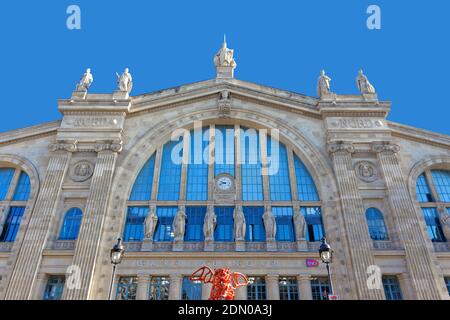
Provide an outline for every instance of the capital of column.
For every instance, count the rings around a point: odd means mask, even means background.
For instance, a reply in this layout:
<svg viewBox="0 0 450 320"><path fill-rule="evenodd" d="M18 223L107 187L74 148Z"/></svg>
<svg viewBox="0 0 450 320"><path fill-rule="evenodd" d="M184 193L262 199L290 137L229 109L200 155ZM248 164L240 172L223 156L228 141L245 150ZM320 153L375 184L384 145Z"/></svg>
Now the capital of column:
<svg viewBox="0 0 450 320"><path fill-rule="evenodd" d="M341 141L337 141L339 142L335 142L329 143L327 149L330 154L341 153L348 153L350 154L354 152L356 150L351 142Z"/></svg>
<svg viewBox="0 0 450 320"><path fill-rule="evenodd" d="M95 144L94 148L95 152L110 151L119 153L122 151L123 145L123 141L121 140L116 140L114 141L100 141Z"/></svg>
<svg viewBox="0 0 450 320"><path fill-rule="evenodd" d="M391 142L374 142L371 147L372 151L376 153L380 153L384 152L391 153L397 153L400 151L400 147L398 145Z"/></svg>
<svg viewBox="0 0 450 320"><path fill-rule="evenodd" d="M313 278L312 279L311 275L303 274L299 274L301 275L297 275L297 280L300 281L311 281Z"/></svg>
<svg viewBox="0 0 450 320"><path fill-rule="evenodd" d="M265 277L267 281L278 281L279 279L279 275L275 274L267 274Z"/></svg>
<svg viewBox="0 0 450 320"><path fill-rule="evenodd" d="M76 140L74 141L58 141L55 143L50 144L48 147L51 152L64 151L71 152L76 152L78 148L77 145L78 145L78 141Z"/></svg>

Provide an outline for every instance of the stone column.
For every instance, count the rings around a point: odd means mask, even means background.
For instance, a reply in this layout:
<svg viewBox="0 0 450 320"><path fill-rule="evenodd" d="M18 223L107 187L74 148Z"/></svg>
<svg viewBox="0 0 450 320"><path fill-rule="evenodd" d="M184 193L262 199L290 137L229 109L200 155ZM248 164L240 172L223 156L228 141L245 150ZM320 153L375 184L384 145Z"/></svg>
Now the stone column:
<svg viewBox="0 0 450 320"><path fill-rule="evenodd" d="M411 278L409 274L407 273L402 273L397 276L399 280L400 286L404 300L417 300L417 295L413 288L412 287Z"/></svg>
<svg viewBox="0 0 450 320"><path fill-rule="evenodd" d="M300 300L312 300L311 278L311 277L312 276L303 274L297 276L297 281L299 290L299 294Z"/></svg>
<svg viewBox="0 0 450 320"><path fill-rule="evenodd" d="M121 151L122 143L105 143L96 145L95 149L98 153L90 188L90 192L87 201L76 245L72 264L80 268L80 288L69 289L66 285L62 299L77 300L85 300L90 298L91 293L91 288L93 285L94 269L99 258L100 239L99 235L102 234L103 223L105 219L111 184L117 156L117 152Z"/></svg>
<svg viewBox="0 0 450 320"><path fill-rule="evenodd" d="M149 298L149 275L145 274L139 274L138 277L137 289L136 296L136 300L148 300Z"/></svg>
<svg viewBox="0 0 450 320"><path fill-rule="evenodd" d="M367 224L365 220L365 210L362 199L358 190L358 183L357 178L352 166L352 158L351 154L355 151L352 143L341 142L329 144L328 151L330 152L339 189L344 222L348 239L351 262L353 269L353 278L356 283L357 293L357 298L363 300L368 300L383 299L382 293L377 290L369 290L366 283L367 277L367 268L371 265L375 265L375 260L372 253L372 241L367 230Z"/></svg>
<svg viewBox="0 0 450 320"><path fill-rule="evenodd" d="M208 300L210 296L212 285L211 283L205 284L206 283L202 283L202 295L201 299L204 300Z"/></svg>
<svg viewBox="0 0 450 320"><path fill-rule="evenodd" d="M247 286L241 286L237 288L235 292L235 299L233 300L247 300Z"/></svg>
<svg viewBox="0 0 450 320"><path fill-rule="evenodd" d="M400 164L396 155L400 150L399 146L391 143L383 142L372 144L372 149L377 155L387 188L387 197L399 231L399 238L405 250L407 266L411 276L413 291L416 292L418 299L423 300L448 299L448 294L440 282L440 276L436 266L438 265L433 252L432 244L425 235L425 230L421 229L422 224L418 220L421 214L416 212L413 202L409 194Z"/></svg>
<svg viewBox="0 0 450 320"><path fill-rule="evenodd" d="M55 152L50 157L46 173L33 210L21 247L16 259L6 292L5 299L12 300L17 300L30 299L32 295L32 290L42 257L42 252L46 244L46 240L49 232L60 193L63 180L67 170L71 156L71 152L77 151L76 142L70 143L64 143L62 142L49 145L50 151Z"/></svg>
<svg viewBox="0 0 450 320"><path fill-rule="evenodd" d="M42 300L44 295L44 291L45 291L48 279L47 275L43 273L38 273L36 277L36 278L33 290L33 294L31 298L31 299L36 300Z"/></svg>
<svg viewBox="0 0 450 320"><path fill-rule="evenodd" d="M181 300L181 291L183 276L179 274L171 274L170 277L169 297L169 300Z"/></svg>
<svg viewBox="0 0 450 320"><path fill-rule="evenodd" d="M270 275L266 275L265 279L266 281L267 295L267 299L270 300L280 300L279 287L279 276L277 275L272 275L268 274Z"/></svg>

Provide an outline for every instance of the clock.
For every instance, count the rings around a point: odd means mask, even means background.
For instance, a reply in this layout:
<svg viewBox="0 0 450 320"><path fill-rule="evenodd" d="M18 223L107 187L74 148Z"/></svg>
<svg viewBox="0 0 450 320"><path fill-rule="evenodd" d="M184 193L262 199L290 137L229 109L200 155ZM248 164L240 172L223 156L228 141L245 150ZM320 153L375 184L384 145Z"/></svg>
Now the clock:
<svg viewBox="0 0 450 320"><path fill-rule="evenodd" d="M226 191L230 190L233 184L232 180L230 177L226 176L222 176L217 178L216 183L217 188L222 191Z"/></svg>

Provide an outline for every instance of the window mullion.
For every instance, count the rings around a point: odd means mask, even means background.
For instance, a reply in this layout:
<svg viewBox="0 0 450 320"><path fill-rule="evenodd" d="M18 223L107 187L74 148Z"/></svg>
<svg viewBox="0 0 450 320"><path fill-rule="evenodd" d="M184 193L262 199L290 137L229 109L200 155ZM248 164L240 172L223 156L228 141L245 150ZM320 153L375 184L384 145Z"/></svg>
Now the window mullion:
<svg viewBox="0 0 450 320"><path fill-rule="evenodd" d="M152 201L156 201L158 193L161 167L162 153L162 146L159 146L156 152L155 163L153 179L152 192L151 199Z"/></svg>
<svg viewBox="0 0 450 320"><path fill-rule="evenodd" d="M183 138L183 152L182 161L181 176L180 180L179 197L179 201L185 201L186 197L187 172L187 166L189 162L190 146L190 133L187 129L184 133Z"/></svg>
<svg viewBox="0 0 450 320"><path fill-rule="evenodd" d="M434 202L440 202L440 198L437 192L433 182L432 176L430 170L425 170L424 174L425 172L426 181L428 184L428 186L432 195Z"/></svg>
<svg viewBox="0 0 450 320"><path fill-rule="evenodd" d="M235 145L234 143L235 150L235 185L236 199L240 204L242 200L242 186L241 165L242 161L241 148L241 143L240 128L239 124L235 124Z"/></svg>
<svg viewBox="0 0 450 320"><path fill-rule="evenodd" d="M292 201L294 202L298 201L298 194L296 176L294 164L293 150L289 147L286 146L287 150L287 156L289 173L290 177L289 182L290 180L291 193Z"/></svg>
<svg viewBox="0 0 450 320"><path fill-rule="evenodd" d="M9 187L5 200L10 201L11 201L13 197L20 177L21 171L20 169L16 169L15 171Z"/></svg>
<svg viewBox="0 0 450 320"><path fill-rule="evenodd" d="M264 130L258 130L259 134L260 152L262 171L263 184L264 202L266 203L270 203L270 195L268 169L267 143L267 132Z"/></svg>
<svg viewBox="0 0 450 320"><path fill-rule="evenodd" d="M215 125L213 124L211 125L210 126L209 135L209 139L208 170L208 200L211 201L213 200L214 180L214 174L215 152Z"/></svg>

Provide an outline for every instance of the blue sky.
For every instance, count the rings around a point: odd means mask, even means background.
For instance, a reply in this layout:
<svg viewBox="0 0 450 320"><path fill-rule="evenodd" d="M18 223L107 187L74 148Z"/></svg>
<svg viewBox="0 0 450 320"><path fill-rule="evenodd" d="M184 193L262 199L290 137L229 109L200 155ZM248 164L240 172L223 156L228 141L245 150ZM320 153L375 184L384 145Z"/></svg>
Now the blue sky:
<svg viewBox="0 0 450 320"><path fill-rule="evenodd" d="M170 1L114 0L2 1L0 16L1 52L1 104L0 132L23 127L61 118L57 108L57 99L70 97L76 83L86 68L91 67L95 79L90 92L112 92L115 88L115 73L129 67L134 79L133 95L212 78L216 75L212 59L220 46L223 34L227 34L229 47L233 48L238 66L235 73L236 78L314 96L317 77L322 68L332 79L332 91L343 94L357 93L354 77L361 66L378 91L380 99L393 101L389 120L450 135L450 106L447 99L450 69L449 28L450 2L437 0L417 1L342 0L302 1L265 0L251 1L174 0ZM379 5L382 13L382 30L368 30L366 26L366 9L371 4ZM66 26L66 9L71 3L81 7L81 30L68 30Z"/></svg>

